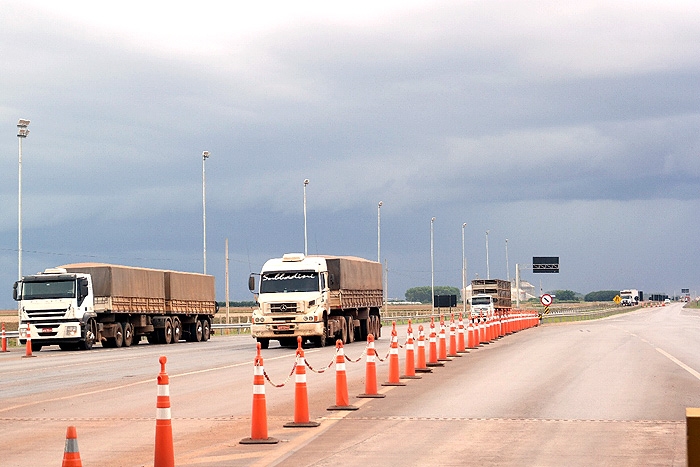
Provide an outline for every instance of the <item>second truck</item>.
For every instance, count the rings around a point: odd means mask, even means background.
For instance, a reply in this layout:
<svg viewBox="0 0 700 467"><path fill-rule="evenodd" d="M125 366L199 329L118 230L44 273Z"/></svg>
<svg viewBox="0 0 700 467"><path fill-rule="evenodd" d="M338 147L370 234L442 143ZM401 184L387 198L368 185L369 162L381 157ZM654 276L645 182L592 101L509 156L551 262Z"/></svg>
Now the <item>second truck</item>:
<svg viewBox="0 0 700 467"><path fill-rule="evenodd" d="M252 314L251 334L260 343L262 348L268 348L270 340L277 340L282 346L296 346L298 336L318 346L324 346L335 339L340 339L345 343L366 339L369 333L378 338L381 332L380 312L383 301L382 267L380 263L350 256L321 256L292 253L266 261L259 275L259 287L256 301L257 305ZM250 274L249 289L255 293L255 274Z"/></svg>

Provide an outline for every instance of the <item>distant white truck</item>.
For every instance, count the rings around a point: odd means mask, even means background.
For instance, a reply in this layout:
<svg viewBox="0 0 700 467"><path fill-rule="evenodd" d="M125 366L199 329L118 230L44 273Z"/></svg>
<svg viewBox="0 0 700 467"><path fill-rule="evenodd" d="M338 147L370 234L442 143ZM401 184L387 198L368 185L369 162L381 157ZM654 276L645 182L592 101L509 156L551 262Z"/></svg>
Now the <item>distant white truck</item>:
<svg viewBox="0 0 700 467"><path fill-rule="evenodd" d="M624 306L635 306L639 304L640 298L640 292L635 289L629 289L620 291L621 305Z"/></svg>
<svg viewBox="0 0 700 467"><path fill-rule="evenodd" d="M370 333L379 338L381 330L380 312L383 300L382 268L380 263L356 257L340 256L308 256L298 253L291 253L279 258L270 259L262 267L256 308L252 313L251 334L260 343L262 348L268 348L270 340L278 340L282 346L296 346L298 336L320 346L337 338L348 344L356 339L364 341ZM250 274L249 289L255 291L255 274Z"/></svg>

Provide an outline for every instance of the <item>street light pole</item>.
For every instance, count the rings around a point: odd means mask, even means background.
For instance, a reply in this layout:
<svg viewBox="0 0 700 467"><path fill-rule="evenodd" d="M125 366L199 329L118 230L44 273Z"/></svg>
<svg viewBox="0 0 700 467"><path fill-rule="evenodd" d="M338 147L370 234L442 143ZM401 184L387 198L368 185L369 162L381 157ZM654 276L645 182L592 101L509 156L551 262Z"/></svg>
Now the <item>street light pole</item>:
<svg viewBox="0 0 700 467"><path fill-rule="evenodd" d="M490 279L489 258L489 241L488 239L490 230L486 230L486 257L487 275L487 279Z"/></svg>
<svg viewBox="0 0 700 467"><path fill-rule="evenodd" d="M431 298L430 296L431 304L431 314L435 314L434 303L434 295L435 297L434 290L434 229L433 225L436 218L432 216L430 225L431 227L430 232L431 266Z"/></svg>
<svg viewBox="0 0 700 467"><path fill-rule="evenodd" d="M378 221L377 232L377 252L378 250L377 256L378 260L376 261L381 262L381 253L380 255L381 247L381 236L380 231L381 227L380 214L380 210L383 203L382 201L379 201L378 206L377 223Z"/></svg>
<svg viewBox="0 0 700 467"><path fill-rule="evenodd" d="M463 222L462 227L462 290L463 308L463 312L466 317L466 267L465 244L465 228L467 224Z"/></svg>
<svg viewBox="0 0 700 467"><path fill-rule="evenodd" d="M508 249L508 240L506 237L505 241L506 257L507 276L507 281L510 282L509 269Z"/></svg>
<svg viewBox="0 0 700 467"><path fill-rule="evenodd" d="M28 126L31 121L24 119L19 119L17 126L19 130L17 134L19 143L18 172L18 279L22 280L22 201L22 141L29 133Z"/></svg>
<svg viewBox="0 0 700 467"><path fill-rule="evenodd" d="M211 154L207 151L203 151L202 156L202 190L203 212L203 273L207 275L206 243L206 188L205 167L205 163Z"/></svg>
<svg viewBox="0 0 700 467"><path fill-rule="evenodd" d="M304 253L305 257L308 253L307 232L307 219L306 188L309 183L309 179L305 179L303 183L303 204L304 226Z"/></svg>

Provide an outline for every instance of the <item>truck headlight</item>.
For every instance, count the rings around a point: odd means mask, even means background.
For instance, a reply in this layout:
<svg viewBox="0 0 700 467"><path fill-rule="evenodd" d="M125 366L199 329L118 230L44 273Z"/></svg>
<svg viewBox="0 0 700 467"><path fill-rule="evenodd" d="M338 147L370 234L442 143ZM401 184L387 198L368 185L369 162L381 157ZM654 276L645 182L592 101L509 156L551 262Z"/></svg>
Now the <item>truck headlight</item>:
<svg viewBox="0 0 700 467"><path fill-rule="evenodd" d="M66 326L66 336L68 337L72 337L77 336L79 331L79 327L77 326L72 325L70 326Z"/></svg>
<svg viewBox="0 0 700 467"><path fill-rule="evenodd" d="M27 330L27 328L26 327L22 327L18 329L20 338L26 338Z"/></svg>

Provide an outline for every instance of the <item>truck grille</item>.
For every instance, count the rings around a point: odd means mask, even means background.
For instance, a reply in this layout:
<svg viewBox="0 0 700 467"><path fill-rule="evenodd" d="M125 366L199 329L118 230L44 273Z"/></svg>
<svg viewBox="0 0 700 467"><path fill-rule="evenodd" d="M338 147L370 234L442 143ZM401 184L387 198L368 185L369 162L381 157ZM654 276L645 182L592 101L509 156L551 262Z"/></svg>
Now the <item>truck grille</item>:
<svg viewBox="0 0 700 467"><path fill-rule="evenodd" d="M66 313L66 309L53 309L51 310L25 310L26 314L30 319L53 318L59 318L64 317Z"/></svg>
<svg viewBox="0 0 700 467"><path fill-rule="evenodd" d="M297 313L297 303L271 303L270 306L270 312L291 313Z"/></svg>

